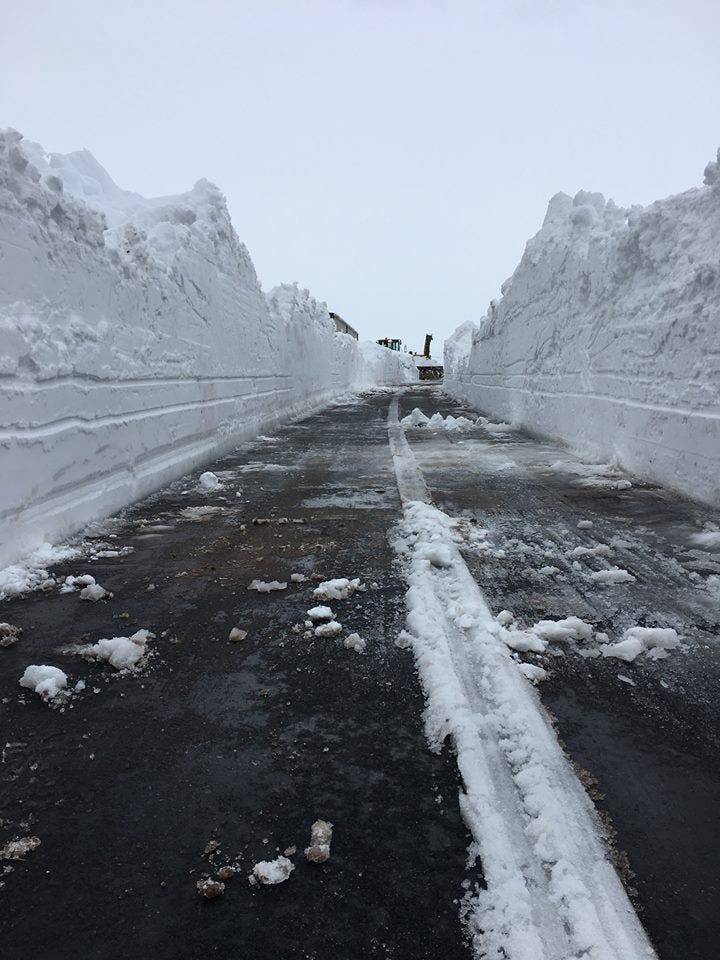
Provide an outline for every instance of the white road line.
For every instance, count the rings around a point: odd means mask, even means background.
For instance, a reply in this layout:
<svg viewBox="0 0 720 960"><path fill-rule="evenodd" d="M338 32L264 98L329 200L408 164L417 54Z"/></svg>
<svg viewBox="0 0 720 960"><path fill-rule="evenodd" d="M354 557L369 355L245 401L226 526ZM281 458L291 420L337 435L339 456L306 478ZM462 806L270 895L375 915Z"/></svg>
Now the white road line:
<svg viewBox="0 0 720 960"><path fill-rule="evenodd" d="M652 960L656 956L612 865L603 830L594 807L565 756L534 688L522 675L504 643L495 634L496 623L461 554L454 520L432 506L425 482L399 422L397 395L389 405L388 432L404 514L399 531L399 546L406 558L408 625L418 670L427 696L426 732L432 748L439 750L447 736L453 741L464 788L460 796L461 811L477 845L487 886L474 899L469 919L476 957L517 960Z"/></svg>

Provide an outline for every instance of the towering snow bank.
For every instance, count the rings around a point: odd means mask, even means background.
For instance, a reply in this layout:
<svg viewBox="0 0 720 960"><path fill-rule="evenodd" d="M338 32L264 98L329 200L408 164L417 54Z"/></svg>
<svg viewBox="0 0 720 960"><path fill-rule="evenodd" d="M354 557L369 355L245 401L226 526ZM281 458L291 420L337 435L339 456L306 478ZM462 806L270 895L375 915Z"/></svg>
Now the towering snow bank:
<svg viewBox="0 0 720 960"><path fill-rule="evenodd" d="M204 179L186 194L149 200L120 189L87 151L51 156L13 131L0 132L0 468L0 565L43 542L64 536L88 520L115 510L241 440L268 429L274 421L318 406L335 394L380 382L404 382L408 375L399 359L369 366L354 339L335 333L324 306L296 287L281 287L266 300L246 248L236 237L222 193Z"/></svg>
<svg viewBox="0 0 720 960"><path fill-rule="evenodd" d="M599 458L616 459L629 470L700 499L720 503L720 154L705 170L705 186L643 207L622 210L596 193L558 194L550 202L542 229L528 244L520 264L475 331L464 324L446 344L446 390L490 414L563 439Z"/></svg>

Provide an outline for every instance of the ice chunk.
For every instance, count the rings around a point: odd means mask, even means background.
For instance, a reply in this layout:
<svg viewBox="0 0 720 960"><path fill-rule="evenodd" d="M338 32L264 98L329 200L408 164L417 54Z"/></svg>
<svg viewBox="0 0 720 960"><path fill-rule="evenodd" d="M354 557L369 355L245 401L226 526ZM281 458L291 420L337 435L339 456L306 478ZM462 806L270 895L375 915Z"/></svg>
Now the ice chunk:
<svg viewBox="0 0 720 960"><path fill-rule="evenodd" d="M636 582L636 578L625 569L614 566L608 569L589 573L589 579L600 584L610 584L629 583Z"/></svg>
<svg viewBox="0 0 720 960"><path fill-rule="evenodd" d="M330 845L332 840L333 824L327 821L322 820L318 820L311 826L310 842L310 846L304 850L306 858L309 862L319 863L327 861L330 856Z"/></svg>
<svg viewBox="0 0 720 960"><path fill-rule="evenodd" d="M537 622L532 629L535 634L549 641L586 640L592 640L593 627L574 615L558 621L544 620Z"/></svg>
<svg viewBox="0 0 720 960"><path fill-rule="evenodd" d="M200 475L198 483L200 488L209 491L214 491L222 489L223 485L217 476L213 472L207 471Z"/></svg>
<svg viewBox="0 0 720 960"><path fill-rule="evenodd" d="M222 895L225 889L225 885L222 881L209 878L197 880L196 887L200 895L208 899L214 899Z"/></svg>
<svg viewBox="0 0 720 960"><path fill-rule="evenodd" d="M255 864L249 877L250 883L259 883L265 885L274 885L286 881L295 868L293 863L286 856L280 856L272 861L261 861Z"/></svg>
<svg viewBox="0 0 720 960"><path fill-rule="evenodd" d="M366 646L366 640L362 638L356 633L352 633L345 638L344 645L347 649L352 649L359 653L364 653Z"/></svg>
<svg viewBox="0 0 720 960"><path fill-rule="evenodd" d="M236 626L232 628L229 634L229 642L240 642L248 636L248 632Z"/></svg>
<svg viewBox="0 0 720 960"><path fill-rule="evenodd" d="M319 599L334 600L341 600L346 599L352 595L355 591L363 589L359 578L352 579L344 578L338 578L322 582L313 591L313 595Z"/></svg>
<svg viewBox="0 0 720 960"><path fill-rule="evenodd" d="M275 591L281 591L287 589L287 583L275 580L268 582L256 579L255 579L248 585L248 590L254 590L260 593L267 593Z"/></svg>
<svg viewBox="0 0 720 960"><path fill-rule="evenodd" d="M19 860L24 858L26 854L32 851L41 845L41 840L36 836L27 836L8 841L0 850L0 860Z"/></svg>
<svg viewBox="0 0 720 960"><path fill-rule="evenodd" d="M661 659L667 656L667 651L677 648L680 642L677 632L671 628L648 628L637 626L626 630L621 641L614 644L603 644L601 648L602 656L621 659L627 662L633 662L641 653L647 653L650 659Z"/></svg>
<svg viewBox="0 0 720 960"><path fill-rule="evenodd" d="M0 647L8 647L14 645L22 632L22 629L16 626L6 622L0 622Z"/></svg>
<svg viewBox="0 0 720 960"><path fill-rule="evenodd" d="M134 669L147 653L147 641L154 638L154 634L145 629L141 629L130 637L117 637L99 640L98 642L82 649L83 654L95 659L108 662L118 670L127 669Z"/></svg>
<svg viewBox="0 0 720 960"><path fill-rule="evenodd" d="M429 418L417 407L412 410L411 414L404 417L400 422L403 427L410 428L416 428L424 426L429 423Z"/></svg>
<svg viewBox="0 0 720 960"><path fill-rule="evenodd" d="M79 596L81 600L92 601L97 601L107 597L112 597L112 594L97 583L93 583L84 587L80 592Z"/></svg>
<svg viewBox="0 0 720 960"><path fill-rule="evenodd" d="M19 682L22 687L33 690L45 700L49 700L55 697L61 690L66 688L68 680L67 675L57 667L45 665L29 665L25 670Z"/></svg>
<svg viewBox="0 0 720 960"><path fill-rule="evenodd" d="M311 608L306 612L311 621L316 621L329 620L333 619L334 614L331 608L327 606L320 605Z"/></svg>
<svg viewBox="0 0 720 960"><path fill-rule="evenodd" d="M322 637L330 637L338 635L342 631L342 627L340 623L334 620L330 620L329 622L320 624L319 626L315 627L314 632L315 636Z"/></svg>

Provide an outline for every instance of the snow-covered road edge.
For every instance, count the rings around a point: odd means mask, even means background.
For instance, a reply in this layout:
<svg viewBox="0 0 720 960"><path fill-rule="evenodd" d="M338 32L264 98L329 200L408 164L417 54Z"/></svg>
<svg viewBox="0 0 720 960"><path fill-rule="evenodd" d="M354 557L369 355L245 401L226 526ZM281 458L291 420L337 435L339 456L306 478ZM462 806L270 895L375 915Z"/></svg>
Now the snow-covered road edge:
<svg viewBox="0 0 720 960"><path fill-rule="evenodd" d="M537 694L497 635L497 625L461 554L454 520L430 505L425 483L398 421L396 397L389 406L388 431L404 513L396 546L404 557L407 583L407 624L419 673L427 699L425 726L430 746L438 751L448 736L453 742L464 787L459 803L480 857L487 887L474 897L467 917L477 956L506 956L514 960L537 960L584 957L594 960L648 960L654 953L611 862L605 836L595 810L563 752Z"/></svg>

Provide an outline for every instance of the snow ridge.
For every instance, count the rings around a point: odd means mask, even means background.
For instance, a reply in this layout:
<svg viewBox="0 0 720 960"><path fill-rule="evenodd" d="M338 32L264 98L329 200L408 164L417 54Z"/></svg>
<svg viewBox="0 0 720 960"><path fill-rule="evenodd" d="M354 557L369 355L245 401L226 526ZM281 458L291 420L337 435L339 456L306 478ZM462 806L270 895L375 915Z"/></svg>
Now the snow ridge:
<svg viewBox="0 0 720 960"><path fill-rule="evenodd" d="M264 296L248 252L235 233L222 193L205 179L182 195L149 199L119 188L88 151L51 155L13 130L0 131L0 470L0 567L47 541L55 542L91 519L111 513L234 446L286 420L318 409L338 395L379 384L396 384L417 378L411 360L376 345L361 348L350 336L336 333L325 305L297 285L285 285Z"/></svg>
<svg viewBox="0 0 720 960"><path fill-rule="evenodd" d="M567 441L595 459L616 461L630 471L710 503L720 503L720 277L717 252L720 247L720 182L715 161L705 169L705 186L641 207L622 209L599 194L581 191L573 198L561 193L551 199L542 229L528 243L519 265L478 325L464 323L445 344L445 381L447 392L494 416Z"/></svg>
<svg viewBox="0 0 720 960"><path fill-rule="evenodd" d="M438 751L447 737L452 738L464 787L459 803L482 863L487 889L475 892L468 918L477 957L505 956L513 960L563 960L582 957L594 960L651 960L655 955L610 861L606 839L593 806L562 751L535 690L521 672L498 634L498 627L458 548L461 538L452 519L423 499L411 499L423 479L408 445L399 442L396 402L390 408L388 427L395 464L401 463L398 484L405 509L397 543L406 563L408 630L427 701L425 724L429 743ZM445 557L442 563L432 561L435 554Z"/></svg>

